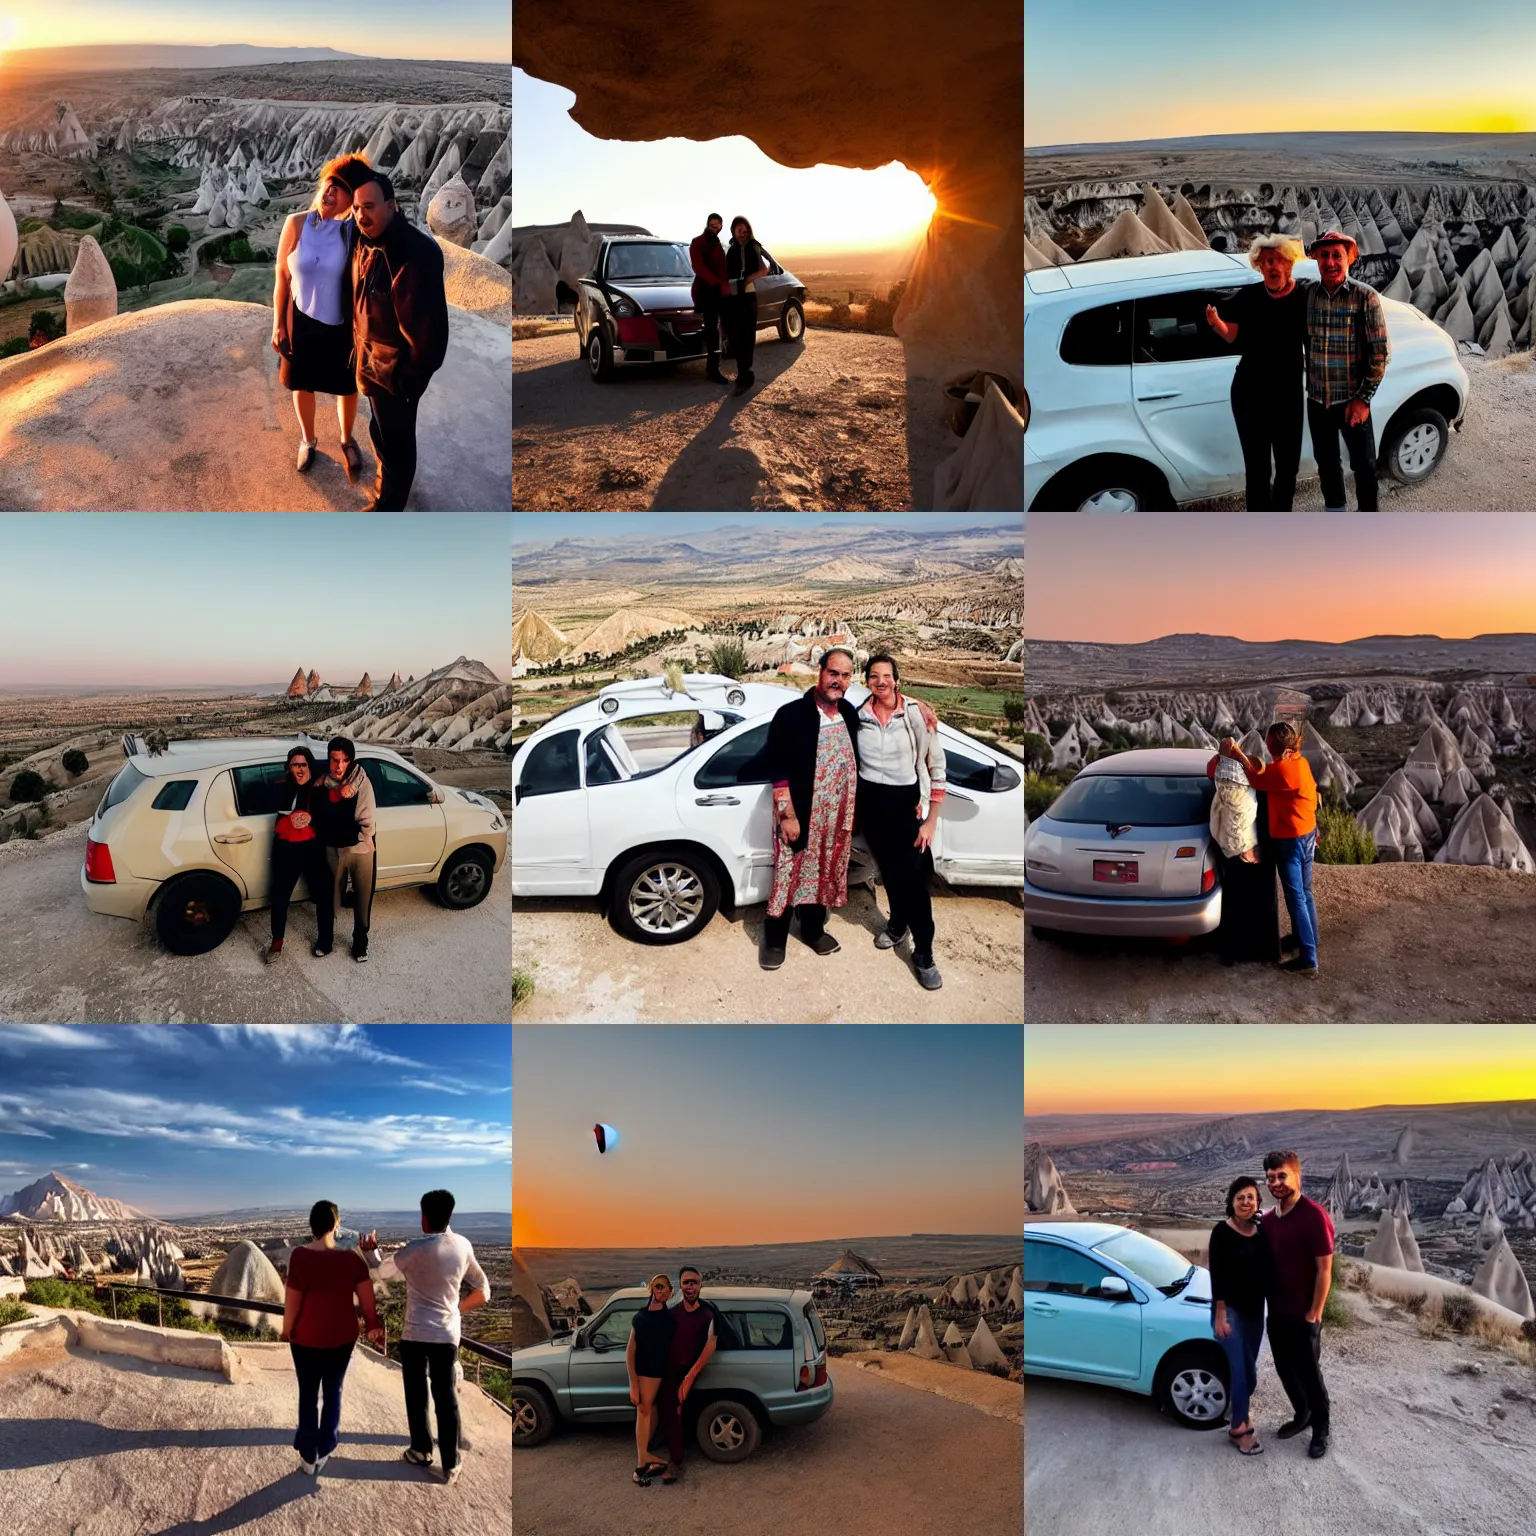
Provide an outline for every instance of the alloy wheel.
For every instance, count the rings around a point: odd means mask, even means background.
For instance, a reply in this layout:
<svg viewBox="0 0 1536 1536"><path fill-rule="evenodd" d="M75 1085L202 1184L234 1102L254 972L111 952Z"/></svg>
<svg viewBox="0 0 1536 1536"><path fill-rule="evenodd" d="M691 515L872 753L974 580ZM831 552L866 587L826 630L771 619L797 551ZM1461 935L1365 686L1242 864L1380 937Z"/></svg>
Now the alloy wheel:
<svg viewBox="0 0 1536 1536"><path fill-rule="evenodd" d="M485 868L478 860L468 859L456 866L449 876L447 883L447 893L453 901L466 905L478 900L485 888L486 878Z"/></svg>
<svg viewBox="0 0 1536 1536"><path fill-rule="evenodd" d="M653 864L643 871L631 885L628 900L629 914L638 927L651 934L668 935L682 931L698 921L704 907L704 889L696 873L686 866L673 862Z"/></svg>
<svg viewBox="0 0 1536 1536"><path fill-rule="evenodd" d="M720 1414L710 1422L709 1435L712 1444L718 1449L725 1452L733 1452L739 1450L746 1438L746 1433L739 1419L733 1414Z"/></svg>
<svg viewBox="0 0 1536 1536"><path fill-rule="evenodd" d="M516 1398L514 1402L514 1438L532 1434L538 1426L538 1417L532 1403L525 1398Z"/></svg>

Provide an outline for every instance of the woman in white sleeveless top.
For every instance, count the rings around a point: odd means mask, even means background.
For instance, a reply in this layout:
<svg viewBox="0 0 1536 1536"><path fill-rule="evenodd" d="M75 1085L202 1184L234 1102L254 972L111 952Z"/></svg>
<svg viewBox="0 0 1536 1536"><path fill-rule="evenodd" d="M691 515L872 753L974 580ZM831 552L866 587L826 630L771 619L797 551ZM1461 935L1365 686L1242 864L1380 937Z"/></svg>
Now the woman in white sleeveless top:
<svg viewBox="0 0 1536 1536"><path fill-rule="evenodd" d="M336 395L342 452L348 481L356 482L362 458L352 435L359 406L354 366L351 285L351 257L356 234L351 214L353 190L371 168L363 157L351 153L327 163L320 172L311 208L288 216L277 252L272 345L280 357L280 381L292 392L302 434L296 468L303 473L313 465L316 449L316 393Z"/></svg>

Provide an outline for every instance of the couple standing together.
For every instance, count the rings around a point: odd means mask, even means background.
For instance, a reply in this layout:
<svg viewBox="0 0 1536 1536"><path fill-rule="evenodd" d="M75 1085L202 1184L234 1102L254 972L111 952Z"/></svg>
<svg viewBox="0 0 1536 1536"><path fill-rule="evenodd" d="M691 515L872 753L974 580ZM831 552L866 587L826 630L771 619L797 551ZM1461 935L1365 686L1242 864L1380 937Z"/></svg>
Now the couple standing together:
<svg viewBox="0 0 1536 1536"><path fill-rule="evenodd" d="M683 1301L677 1306L669 1305L673 1288L667 1274L656 1274L649 1283L649 1304L635 1313L626 1351L630 1401L636 1408L636 1464L632 1481L646 1487L659 1470L664 1484L673 1484L682 1477L685 1448L683 1414L688 1394L716 1349L715 1307L700 1298L702 1279L698 1268L685 1264L678 1272ZM654 1458L649 1447L659 1427L667 1442L668 1460L664 1464Z"/></svg>
<svg viewBox="0 0 1536 1536"><path fill-rule="evenodd" d="M1248 261L1263 275L1263 284L1246 286L1222 306L1225 316L1212 304L1204 311L1209 326L1242 354L1231 386L1231 404L1245 464L1247 511L1291 511L1301 453L1303 403L1327 511L1348 510L1339 448L1341 435L1354 473L1358 510L1378 510L1376 448L1370 403L1385 374L1390 351L1385 314L1379 294L1347 274L1359 253L1354 239L1330 229L1306 249L1292 236L1266 235L1253 240ZM1316 259L1321 281L1297 280L1292 269L1304 254Z"/></svg>
<svg viewBox="0 0 1536 1536"><path fill-rule="evenodd" d="M691 289L693 304L703 319L707 351L707 378L721 384L731 383L720 370L720 326L724 325L737 368L734 394L746 394L755 382L752 366L756 338L758 307L755 282L770 271L746 217L738 215L732 220L730 249L723 249L720 239L724 219L717 213L709 214L705 229L690 244L690 264L695 275Z"/></svg>
<svg viewBox="0 0 1536 1536"><path fill-rule="evenodd" d="M294 1249L289 1261L281 1339L289 1344L298 1383L298 1427L293 1443L305 1475L317 1476L338 1445L343 1383L360 1332L357 1311L360 1305L369 1339L387 1352L387 1337L378 1313L373 1281L405 1280L407 1300L399 1351L410 1443L402 1458L419 1467L432 1464L433 1439L427 1411L429 1382L445 1485L457 1481L461 1440L456 1378L462 1315L487 1304L490 1287L468 1240L449 1229L456 1199L448 1190L432 1190L420 1198L422 1237L382 1256L373 1231L362 1237L356 1249L338 1247L339 1209L332 1201L316 1202L309 1216L312 1241ZM460 1290L466 1279L472 1290L460 1300Z"/></svg>
<svg viewBox="0 0 1536 1536"><path fill-rule="evenodd" d="M443 254L435 240L413 227L398 208L391 179L354 153L329 161L321 170L310 209L287 216L276 259L272 345L279 357L280 382L292 392L302 434L296 467L301 474L313 467L316 451L316 392L336 395L342 454L349 483L357 481L362 455L353 439L359 391L370 399L369 433L377 463L374 496L364 511L404 511L417 467L416 425L419 400L447 354L448 326Z"/></svg>
<svg viewBox="0 0 1536 1536"><path fill-rule="evenodd" d="M1251 1420L1250 1404L1257 1382L1257 1359L1266 1324L1277 1376L1292 1406L1293 1417L1276 1431L1278 1439L1290 1439L1311 1427L1308 1455L1315 1460L1326 1454L1330 1433L1330 1402L1320 1369L1321 1318L1331 1284L1335 1233L1326 1209L1302 1193L1300 1161L1294 1150L1267 1153L1262 1166L1275 1208L1259 1216L1260 1190L1256 1179L1244 1176L1233 1181L1227 1195L1225 1219L1214 1226L1209 1243L1213 1333L1225 1352L1230 1370L1231 1444L1244 1455L1262 1454Z"/></svg>

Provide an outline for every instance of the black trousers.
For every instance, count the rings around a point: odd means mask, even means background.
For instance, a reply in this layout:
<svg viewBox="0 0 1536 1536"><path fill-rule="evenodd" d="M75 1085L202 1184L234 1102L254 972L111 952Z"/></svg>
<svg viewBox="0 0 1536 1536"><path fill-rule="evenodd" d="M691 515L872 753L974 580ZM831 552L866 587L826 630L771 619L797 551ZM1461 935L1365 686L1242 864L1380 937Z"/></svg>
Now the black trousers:
<svg viewBox="0 0 1536 1536"><path fill-rule="evenodd" d="M757 326L758 301L756 293L726 296L724 303L725 321L731 344L732 353L737 362L737 382L748 384L756 382L752 367Z"/></svg>
<svg viewBox="0 0 1536 1536"><path fill-rule="evenodd" d="M459 1349L454 1344L401 1340L399 1346L411 1448L427 1456L431 1456L433 1440L427 1414L429 1382L437 1429L437 1442L444 1472L450 1470L459 1461L460 1425L454 1370Z"/></svg>
<svg viewBox="0 0 1536 1536"><path fill-rule="evenodd" d="M861 778L857 790L857 812L860 829L878 866L890 906L888 927L895 937L911 929L915 958L930 959L935 932L929 879L932 858L927 850L917 850L914 841L921 823L916 814L920 803L918 785L890 786L871 783Z"/></svg>
<svg viewBox="0 0 1536 1536"><path fill-rule="evenodd" d="M1309 398L1307 402L1307 418L1326 507L1338 509L1346 506L1346 495L1341 463L1339 440L1342 436L1354 474L1358 510L1378 511L1378 490L1373 422L1369 414L1357 427L1346 425L1344 403L1325 408Z"/></svg>
<svg viewBox="0 0 1536 1536"><path fill-rule="evenodd" d="M720 321L724 296L718 289L708 288L703 290L694 306L703 320L708 362L708 372L714 373L719 371L720 355Z"/></svg>
<svg viewBox="0 0 1536 1536"><path fill-rule="evenodd" d="M274 837L271 872L271 932L274 942L284 940L289 906L298 880L304 876L315 907L318 943L329 949L333 941L333 880L324 845L317 838L294 843Z"/></svg>
<svg viewBox="0 0 1536 1536"><path fill-rule="evenodd" d="M789 934L792 917L798 912L800 923L800 934L805 943L812 944L824 932L827 913L826 907L819 904L805 904L789 908L779 917L765 916L764 932L766 944L771 948L784 948Z"/></svg>
<svg viewBox="0 0 1536 1536"><path fill-rule="evenodd" d="M378 510L401 511L405 509L417 466L416 423L419 400L381 393L369 396L370 412L370 438L378 463L375 485L375 498Z"/></svg>
<svg viewBox="0 0 1536 1536"><path fill-rule="evenodd" d="M1314 1433L1329 1433L1330 1402L1320 1371L1320 1323L1308 1323L1304 1317L1282 1315L1271 1310L1268 1317L1268 1336L1277 1374L1297 1417L1310 1416Z"/></svg>
<svg viewBox="0 0 1536 1536"><path fill-rule="evenodd" d="M1291 511L1301 451L1302 426L1305 395L1299 378L1293 379L1289 390L1254 384L1237 374L1231 387L1231 406L1243 454L1246 478L1246 508L1250 511Z"/></svg>

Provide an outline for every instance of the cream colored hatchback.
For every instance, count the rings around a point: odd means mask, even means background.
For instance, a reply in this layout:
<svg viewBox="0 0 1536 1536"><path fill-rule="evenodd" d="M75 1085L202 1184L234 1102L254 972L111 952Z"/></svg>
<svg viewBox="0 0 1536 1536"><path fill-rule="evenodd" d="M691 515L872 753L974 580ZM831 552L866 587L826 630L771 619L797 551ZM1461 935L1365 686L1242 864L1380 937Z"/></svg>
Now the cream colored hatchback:
<svg viewBox="0 0 1536 1536"><path fill-rule="evenodd" d="M80 882L89 911L141 921L153 910L158 937L171 952L188 955L209 952L228 936L241 913L268 906L271 852L288 751L306 745L323 764L327 743L304 737L172 741L163 752L151 754L137 737L124 737L125 762L94 812ZM377 889L431 885L442 906L469 909L484 899L507 854L507 821L492 800L470 790L441 786L390 749L358 742L357 755L376 792Z"/></svg>

